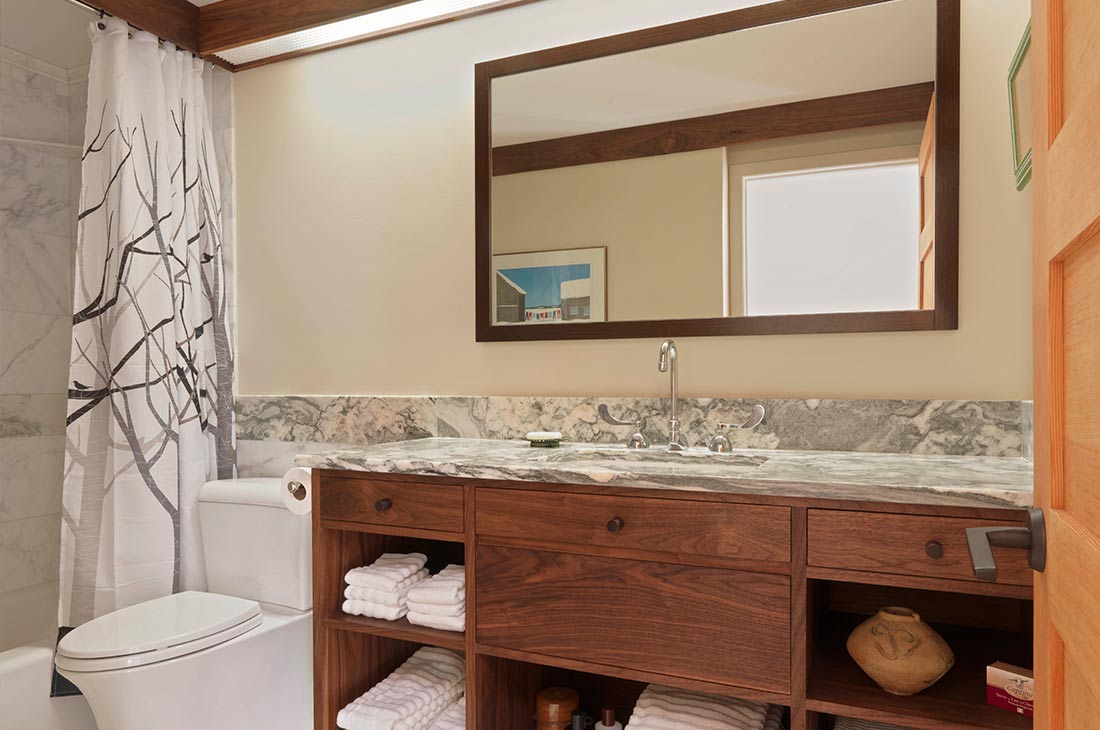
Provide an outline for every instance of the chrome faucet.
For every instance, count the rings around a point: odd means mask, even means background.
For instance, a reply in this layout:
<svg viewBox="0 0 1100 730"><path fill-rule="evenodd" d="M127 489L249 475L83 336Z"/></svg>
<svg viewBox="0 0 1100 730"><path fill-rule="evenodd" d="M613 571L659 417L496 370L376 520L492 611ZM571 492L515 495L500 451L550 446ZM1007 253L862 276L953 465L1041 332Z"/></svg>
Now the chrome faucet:
<svg viewBox="0 0 1100 730"><path fill-rule="evenodd" d="M663 373L668 372L670 376L670 414L669 427L670 433L668 450L676 452L683 451L685 447L680 432L680 423L678 417L677 349L673 339L666 339L660 346L658 366L659 372Z"/></svg>

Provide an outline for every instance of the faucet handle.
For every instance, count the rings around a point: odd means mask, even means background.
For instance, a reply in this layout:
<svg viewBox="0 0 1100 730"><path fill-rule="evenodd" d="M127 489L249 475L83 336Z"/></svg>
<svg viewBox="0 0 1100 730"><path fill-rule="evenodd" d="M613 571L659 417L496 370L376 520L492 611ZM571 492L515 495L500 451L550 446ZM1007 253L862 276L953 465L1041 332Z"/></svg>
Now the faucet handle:
<svg viewBox="0 0 1100 730"><path fill-rule="evenodd" d="M733 447L732 443L726 434L727 430L753 429L763 421L765 410L763 406L758 404L754 406L752 413L749 418L739 424L727 423L717 423L718 433L711 440L708 446L710 451L721 453L730 451Z"/></svg>
<svg viewBox="0 0 1100 730"><path fill-rule="evenodd" d="M641 425L644 421L644 417L631 421L621 420L611 415L609 410L606 404L600 404L598 407L598 412L601 418L608 424L618 426L632 426L639 429Z"/></svg>
<svg viewBox="0 0 1100 730"><path fill-rule="evenodd" d="M720 423L716 425L721 432L727 429L741 430L739 429L753 429L762 423L766 411L762 405L757 404L753 408L752 414L744 421L738 424L730 423Z"/></svg>
<svg viewBox="0 0 1100 730"><path fill-rule="evenodd" d="M627 446L635 449L648 448L649 444L641 432L641 427L645 418L640 418L634 421L627 421L616 418L612 416L606 404L600 404L598 407L598 412L601 418L608 424L618 426L629 426L634 428L634 432L628 441Z"/></svg>

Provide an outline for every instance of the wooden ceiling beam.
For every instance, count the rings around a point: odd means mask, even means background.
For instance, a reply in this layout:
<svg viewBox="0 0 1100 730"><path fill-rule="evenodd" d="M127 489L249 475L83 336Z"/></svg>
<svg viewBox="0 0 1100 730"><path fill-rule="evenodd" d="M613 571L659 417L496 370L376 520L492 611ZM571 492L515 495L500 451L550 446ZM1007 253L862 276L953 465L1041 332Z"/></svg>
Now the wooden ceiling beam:
<svg viewBox="0 0 1100 730"><path fill-rule="evenodd" d="M199 20L201 51L204 55L269 39L333 22L406 4L414 0L220 0L199 9Z"/></svg>
<svg viewBox="0 0 1100 730"><path fill-rule="evenodd" d="M200 8L185 0L80 0L88 5L127 22L217 64L235 71L433 25L491 11L538 1L534 0L500 0L470 9L407 24L366 36L348 39L236 66L213 55L218 52L351 18L408 4L417 0L220 0Z"/></svg>
<svg viewBox="0 0 1100 730"><path fill-rule="evenodd" d="M200 53L199 16L199 8L186 0L82 0L86 4L109 15L125 20L135 27L153 34L195 54Z"/></svg>

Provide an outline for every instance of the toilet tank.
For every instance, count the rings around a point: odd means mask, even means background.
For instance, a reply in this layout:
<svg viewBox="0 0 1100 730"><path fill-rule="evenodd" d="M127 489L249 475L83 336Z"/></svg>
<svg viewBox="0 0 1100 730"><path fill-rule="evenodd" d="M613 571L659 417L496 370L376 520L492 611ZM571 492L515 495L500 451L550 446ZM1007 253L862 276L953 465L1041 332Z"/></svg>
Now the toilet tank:
<svg viewBox="0 0 1100 730"><path fill-rule="evenodd" d="M309 515L294 515L283 505L281 480L277 478L243 478L207 482L199 492L199 514L208 587L209 592L239 597L304 611L312 607L311 519Z"/></svg>

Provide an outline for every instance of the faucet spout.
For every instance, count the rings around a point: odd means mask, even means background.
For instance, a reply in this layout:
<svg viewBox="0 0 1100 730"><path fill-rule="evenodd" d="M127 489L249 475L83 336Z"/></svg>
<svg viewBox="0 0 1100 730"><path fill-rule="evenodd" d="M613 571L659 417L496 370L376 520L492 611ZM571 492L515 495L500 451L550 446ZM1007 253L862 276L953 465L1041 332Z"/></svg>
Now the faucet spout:
<svg viewBox="0 0 1100 730"><path fill-rule="evenodd" d="M659 350L658 371L662 373L669 372L670 388L670 419L669 424L670 430L669 451L681 451L685 448L680 435L680 425L678 415L678 397L677 366L678 352L674 340L666 339L661 345Z"/></svg>

